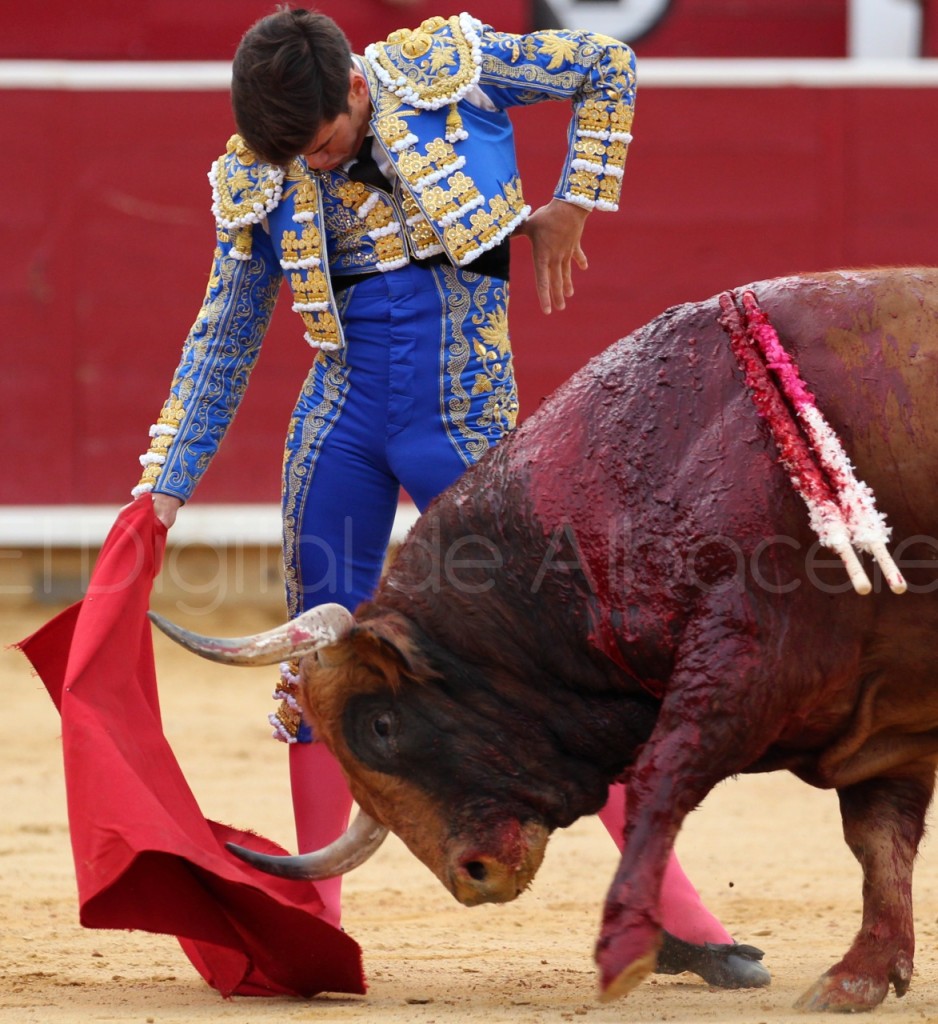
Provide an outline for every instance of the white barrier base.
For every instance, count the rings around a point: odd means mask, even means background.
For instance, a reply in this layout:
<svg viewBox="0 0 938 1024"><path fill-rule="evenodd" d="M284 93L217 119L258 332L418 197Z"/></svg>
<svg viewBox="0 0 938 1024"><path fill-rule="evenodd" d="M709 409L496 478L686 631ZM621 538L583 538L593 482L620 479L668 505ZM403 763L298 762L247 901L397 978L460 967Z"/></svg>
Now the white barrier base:
<svg viewBox="0 0 938 1024"><path fill-rule="evenodd" d="M99 505L69 505L65 506L0 506L0 548L83 548L99 546L117 517L119 506ZM242 546L279 546L281 542L280 508L273 504L202 504L182 508L168 540L174 544L205 544L214 546L237 543ZM400 542L419 516L414 504L403 502L398 507L392 533L392 542Z"/></svg>

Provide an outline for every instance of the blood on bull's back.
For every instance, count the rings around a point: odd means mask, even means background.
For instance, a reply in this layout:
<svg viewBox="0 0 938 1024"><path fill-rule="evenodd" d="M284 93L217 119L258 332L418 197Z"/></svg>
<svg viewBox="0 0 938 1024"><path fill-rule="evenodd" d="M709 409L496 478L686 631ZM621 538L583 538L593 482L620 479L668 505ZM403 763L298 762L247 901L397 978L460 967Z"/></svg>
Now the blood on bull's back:
<svg viewBox="0 0 938 1024"><path fill-rule="evenodd" d="M658 597L663 580L709 586L743 568L759 582L781 586L804 558L814 558L819 573L831 556L817 553L817 540L765 415L756 406L721 319L719 296L703 302L675 307L594 359L553 395L549 403L527 421L504 453L511 472L523 476L535 517L581 556L595 589L611 599L651 578ZM869 485L897 540L929 535L938 457L938 415L934 398L938 381L938 272L911 268L897 271L844 272L777 279L736 289L734 294L754 293L861 480Z"/></svg>

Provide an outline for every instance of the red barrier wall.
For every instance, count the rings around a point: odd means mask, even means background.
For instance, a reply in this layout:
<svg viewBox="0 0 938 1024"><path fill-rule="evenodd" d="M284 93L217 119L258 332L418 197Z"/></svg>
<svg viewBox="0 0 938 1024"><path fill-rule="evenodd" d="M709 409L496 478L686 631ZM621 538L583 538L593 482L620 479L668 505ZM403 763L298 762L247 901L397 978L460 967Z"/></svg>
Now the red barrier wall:
<svg viewBox="0 0 938 1024"><path fill-rule="evenodd" d="M147 430L162 404L182 341L200 305L213 244L207 169L231 130L225 93L22 92L5 93L5 119L18 150L4 217L6 268L0 279L4 371L0 377L4 432L0 503L111 503L124 501L138 475L137 456L147 447ZM779 274L860 264L938 263L938 237L932 178L938 144L922 126L938 123L938 89L655 88L640 89L635 140L627 169L623 207L618 214L592 214L584 241L592 269L576 276L577 292L567 311L544 318L536 308L525 239L514 242L512 320L523 411L529 414L549 391L596 352L674 303L705 297L723 288ZM282 441L290 408L311 357L299 323L282 300L241 413L200 490L200 501L276 501ZM518 113L522 165L529 203L546 199L556 179L566 108L554 103Z"/></svg>
<svg viewBox="0 0 938 1024"><path fill-rule="evenodd" d="M119 0L44 0L36 13L28 14L23 7L9 2L0 7L0 58L111 60L230 60L243 32L256 20L275 11L279 0L226 0L222 3L199 3L192 0L155 0L134 4ZM405 4L383 0L296 0L290 6L315 8L339 19L354 48L360 49L373 40L383 38L403 25L415 25L431 15L458 13L464 6L440 6L437 0L409 0ZM532 10L529 0L474 0L470 9L476 17L498 25L503 31L520 32L529 30Z"/></svg>
<svg viewBox="0 0 938 1024"><path fill-rule="evenodd" d="M426 17L469 9L473 15L508 32L561 24L603 31L640 45L644 56L844 57L848 0L659 0L659 16L639 38L590 23L595 6L570 0L474 0L470 3L442 5L436 0L296 0L293 6L311 6L338 18L356 49L404 25L416 25ZM150 0L139 5L122 0L43 0L37 15L12 2L0 6L0 58L50 58L108 60L230 60L242 32L257 19L275 10L276 0L225 0L224 4L197 3L192 0ZM625 0L608 0L601 6L615 27L636 23ZM937 0L921 0L928 7Z"/></svg>
<svg viewBox="0 0 938 1024"><path fill-rule="evenodd" d="M776 57L841 57L846 55L848 0L749 0L670 0L666 13L636 44L644 57L704 57L717 56Z"/></svg>

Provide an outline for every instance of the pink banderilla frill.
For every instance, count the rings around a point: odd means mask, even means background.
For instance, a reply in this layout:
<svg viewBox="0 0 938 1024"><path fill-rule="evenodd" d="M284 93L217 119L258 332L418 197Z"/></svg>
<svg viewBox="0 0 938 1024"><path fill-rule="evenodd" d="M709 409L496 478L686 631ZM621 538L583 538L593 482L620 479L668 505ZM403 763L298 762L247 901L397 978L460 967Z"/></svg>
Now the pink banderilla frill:
<svg viewBox="0 0 938 1024"><path fill-rule="evenodd" d="M904 593L907 585L886 547L891 532L877 508L872 490L855 476L852 465L836 433L824 417L795 364L783 346L776 331L750 290L742 295L742 312L731 293L720 295L721 324L730 336L730 345L744 373L757 409L766 422L793 485L808 507L810 524L822 545L834 551L843 562L855 591L860 594L869 594L873 587L853 547L871 554L881 568L892 592Z"/></svg>

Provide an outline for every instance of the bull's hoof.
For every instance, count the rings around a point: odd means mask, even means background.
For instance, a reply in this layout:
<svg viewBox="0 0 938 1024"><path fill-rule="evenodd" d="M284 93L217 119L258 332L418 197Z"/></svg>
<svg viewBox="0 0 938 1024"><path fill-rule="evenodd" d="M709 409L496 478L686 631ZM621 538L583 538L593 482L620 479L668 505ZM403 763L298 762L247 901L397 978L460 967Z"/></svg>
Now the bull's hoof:
<svg viewBox="0 0 938 1024"><path fill-rule="evenodd" d="M764 987L771 983L771 974L761 962L763 951L749 945L708 943L700 945L689 943L665 932L655 971L660 974L672 975L687 972L698 975L711 986L730 989Z"/></svg>
<svg viewBox="0 0 938 1024"><path fill-rule="evenodd" d="M845 973L824 974L794 1004L795 1009L808 1012L839 1012L848 1013L870 1011L884 1000L889 988L889 982Z"/></svg>
<svg viewBox="0 0 938 1024"><path fill-rule="evenodd" d="M601 979L601 987L599 997L600 1003L607 1003L626 995L636 987L653 971L656 957L654 951L635 960L618 974L608 978L604 976Z"/></svg>
<svg viewBox="0 0 938 1024"><path fill-rule="evenodd" d="M608 1002L625 995L637 986L653 971L661 941L661 933L657 927L642 923L620 931L604 928L596 947L595 957L600 973L600 1002Z"/></svg>

